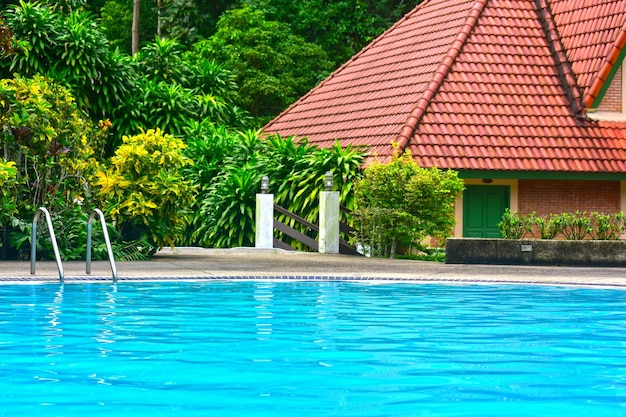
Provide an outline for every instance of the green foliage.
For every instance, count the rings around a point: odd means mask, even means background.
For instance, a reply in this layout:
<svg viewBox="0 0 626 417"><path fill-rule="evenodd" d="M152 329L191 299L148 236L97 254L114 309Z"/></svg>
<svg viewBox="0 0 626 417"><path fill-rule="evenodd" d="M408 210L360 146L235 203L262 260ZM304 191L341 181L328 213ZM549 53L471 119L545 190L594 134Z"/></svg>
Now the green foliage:
<svg viewBox="0 0 626 417"><path fill-rule="evenodd" d="M338 145L330 149L320 149L304 141L296 142L294 138L284 138L274 136L261 140L259 131L252 130L236 132L206 122L191 124L186 131L187 155L194 158L195 164L185 169L186 178L194 178L200 188L199 209L191 210L195 213L185 240L185 244L209 247L222 247L243 246L253 244L255 195L260 191L260 181L263 175L270 177L270 192L274 194L276 203L316 224L319 214L317 200L323 185L324 172L334 171L337 189L342 189L341 202L352 208L351 188L360 171L364 156L363 152L352 148L343 149Z"/></svg>
<svg viewBox="0 0 626 417"><path fill-rule="evenodd" d="M147 131L131 137L125 136L122 144L111 159L111 166L98 172L94 184L103 207L116 221L125 240L146 239L156 247L173 246L182 233L189 217L188 210L194 203L196 190L191 180L186 180L182 174L182 170L193 162L182 154L185 147L182 141L157 129Z"/></svg>
<svg viewBox="0 0 626 417"><path fill-rule="evenodd" d="M102 147L107 135L107 121L95 126L77 107L67 89L40 76L25 78L18 76L14 79L0 80L0 96L7 111L0 114L0 137L8 162L0 164L1 202L2 218L0 228L4 227L2 238L3 258L20 256L28 253L30 233L30 221L37 207L43 206L52 208L54 225L58 236L61 255L64 259L75 259L85 253L84 233L88 210L92 208L91 193L88 181L98 167ZM39 257L49 257L52 253L51 241L45 238L39 240Z"/></svg>
<svg viewBox="0 0 626 417"><path fill-rule="evenodd" d="M142 74L151 79L157 81L171 81L178 84L185 84L185 79L187 70L186 63L182 61L182 57L184 50L182 44L175 39L162 38L155 36L153 42L148 43L132 58L140 64Z"/></svg>
<svg viewBox="0 0 626 417"><path fill-rule="evenodd" d="M205 58L222 62L237 75L237 82L239 86L239 104L255 116L260 117L275 115L305 93L329 73L332 66L325 53L319 46L305 41L302 37L294 35L287 24L267 20L262 11L245 7L225 12L217 26L217 31L210 39L196 43L194 47L195 52Z"/></svg>
<svg viewBox="0 0 626 417"><path fill-rule="evenodd" d="M581 240L590 235L592 230L591 225L591 220L587 213L581 213L577 211L574 213L565 213L561 214L564 225L562 233L566 240Z"/></svg>
<svg viewBox="0 0 626 417"><path fill-rule="evenodd" d="M17 170L14 161L6 161L0 158L0 229L4 230L6 226L10 224L11 219L16 212L17 207L15 199L17 187ZM0 240L0 246L2 246L2 242Z"/></svg>
<svg viewBox="0 0 626 417"><path fill-rule="evenodd" d="M245 165L241 167L236 166L229 169L209 187L209 193L202 203L201 212L207 215L206 223L202 223L205 227L198 228L200 233L207 231L206 237L202 239L205 244L210 242L213 247L229 247L250 246L254 244L255 219L254 211L256 194L259 190L260 174L257 168L249 165Z"/></svg>
<svg viewBox="0 0 626 417"><path fill-rule="evenodd" d="M109 0L104 3L100 9L101 26L103 34L111 41L111 45L130 55L131 51L131 31L133 15L133 1L123 0ZM141 4L139 35L140 42L152 40L157 33L158 17L158 10L156 1L147 1L143 0Z"/></svg>
<svg viewBox="0 0 626 417"><path fill-rule="evenodd" d="M27 3L21 0L19 5L14 6L7 11L7 22L14 32L20 52L14 55L7 72L15 72L23 76L44 75L70 88L79 106L94 117L105 117L129 95L136 77L128 65L129 61L110 48L107 40L97 26L94 16L79 8L67 14L39 2Z"/></svg>
<svg viewBox="0 0 626 417"><path fill-rule="evenodd" d="M289 23L294 33L305 38L309 42L313 42L321 46L332 59L335 65L345 62L409 11L419 2L407 2L403 0L335 0L331 2L324 0L311 0L296 2L289 0L255 0L245 2L258 9L264 10L270 19Z"/></svg>
<svg viewBox="0 0 626 417"><path fill-rule="evenodd" d="M244 127L251 121L249 115L233 104L237 87L234 81L234 75L223 67L193 54L183 53L182 45L175 40L157 38L151 43L147 44L132 60L137 72L147 76L136 81L136 93L127 97L124 103L113 111L116 132L120 135L131 135L142 129L157 128L169 134L182 135L186 126L193 121L208 119L215 123L223 123L231 126Z"/></svg>
<svg viewBox="0 0 626 417"><path fill-rule="evenodd" d="M195 164L186 170L186 177L194 178L200 189L200 199L192 221L186 239L188 244L210 247L228 247L250 245L254 237L254 218L255 196L259 189L260 178L262 174L258 159L261 143L257 131L233 132L206 122L201 124L192 124L188 129L187 140L189 144L187 155L196 159Z"/></svg>
<svg viewBox="0 0 626 417"><path fill-rule="evenodd" d="M265 165L278 170L283 167L283 173L268 171L271 178L284 179L279 182L275 196L280 205L312 223L317 223L319 215L319 192L324 190L324 176L326 172L332 172L334 180L334 190L340 191L340 203L351 212L355 207L353 190L356 182L360 177L365 154L363 149L350 146L343 149L337 141L330 149L320 149L310 144L305 140L296 143L294 138L282 139L276 136L274 140L269 142L271 148L266 152L272 162ZM342 220L347 223L352 223L350 216L342 212Z"/></svg>
<svg viewBox="0 0 626 417"><path fill-rule="evenodd" d="M534 214L530 216L521 217L517 211L511 212L509 208L506 208L501 221L498 226L503 237L510 239L521 239L528 234L532 232L532 228L535 218ZM539 221L544 224L543 218Z"/></svg>
<svg viewBox="0 0 626 417"><path fill-rule="evenodd" d="M149 41L157 35L160 21L161 37L176 38L187 48L200 38L209 36L214 33L216 24L222 12L239 2L228 0L197 1L193 0L161 0L162 7L159 11L157 1L142 1L141 6L139 36L141 42ZM89 7L93 10L101 14L103 31L114 46L119 47L129 55L131 51L131 26L132 22L133 2L126 0L90 0ZM99 6L95 3L104 3Z"/></svg>
<svg viewBox="0 0 626 417"><path fill-rule="evenodd" d="M198 38L198 27L197 27L199 11L195 1L193 0L166 0L161 2L165 5L160 12L161 36L175 37L182 42L189 45Z"/></svg>
<svg viewBox="0 0 626 417"><path fill-rule="evenodd" d="M626 217L623 212L612 214L603 214L596 212L592 212L590 216L591 226L591 235L592 239L601 240L618 240L622 234L626 231Z"/></svg>
<svg viewBox="0 0 626 417"><path fill-rule="evenodd" d="M534 235L537 231L541 239L553 239L560 236L565 239L572 240L592 239L599 240L617 240L626 230L626 218L622 212L614 214L604 214L596 212L589 213L583 212L552 214L544 216L538 216L534 213L522 215L516 212L511 213L507 208L499 225L503 237L507 239L521 239L529 235Z"/></svg>
<svg viewBox="0 0 626 417"><path fill-rule="evenodd" d="M33 206L48 205L61 195L69 201L79 197L83 199L87 188L87 179L94 169L94 163L99 157L107 132L107 124L104 122L95 127L86 116L76 106L71 95L67 89L40 76L24 78L18 76L14 79L0 80L0 97L4 97L9 111L0 115L0 125L5 126L0 135L3 141L5 154L13 161L19 161L18 170L18 178L23 185L18 196L23 203Z"/></svg>
<svg viewBox="0 0 626 417"><path fill-rule="evenodd" d="M428 236L437 237L446 237L454 226L454 198L464 189L463 184L455 172L419 167L408 152L402 155L396 155L390 163L384 164L375 161L365 169L363 179L356 183L355 190L356 205L355 222L359 231L356 237L358 241L370 249L372 255L395 257L398 245L408 247L419 242Z"/></svg>

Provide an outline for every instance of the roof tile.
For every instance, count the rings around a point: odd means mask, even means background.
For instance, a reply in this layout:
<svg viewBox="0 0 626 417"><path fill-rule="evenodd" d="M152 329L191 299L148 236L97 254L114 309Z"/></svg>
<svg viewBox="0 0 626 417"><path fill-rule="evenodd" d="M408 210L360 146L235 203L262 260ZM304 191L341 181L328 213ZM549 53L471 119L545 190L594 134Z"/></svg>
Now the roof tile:
<svg viewBox="0 0 626 417"><path fill-rule="evenodd" d="M626 0L595 0L591 2L576 2L569 0L540 0L536 2L507 0L426 0L405 17L265 127L266 132L309 137L311 142L323 146L331 146L337 138L343 144L368 145L371 153L387 159L393 154L392 144L403 129L410 125L413 133L406 146L422 166L458 169L599 172L626 173L626 123L586 121L573 112L570 96L579 88L583 94L588 94L599 74L605 77L615 59L614 44L626 41L622 28L626 20ZM576 87L564 85L552 50L564 50ZM552 44L538 18L543 13L550 18L558 32L562 46ZM468 29L469 17L482 8L472 27Z"/></svg>

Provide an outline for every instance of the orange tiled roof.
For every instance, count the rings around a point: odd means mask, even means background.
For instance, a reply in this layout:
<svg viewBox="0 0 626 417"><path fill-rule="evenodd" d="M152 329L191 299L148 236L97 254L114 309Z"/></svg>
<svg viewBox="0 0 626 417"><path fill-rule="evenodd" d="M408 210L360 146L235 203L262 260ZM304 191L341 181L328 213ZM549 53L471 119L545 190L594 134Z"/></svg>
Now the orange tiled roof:
<svg viewBox="0 0 626 417"><path fill-rule="evenodd" d="M372 153L384 159L392 155L394 142L409 150L422 166L476 170L557 171L607 173L626 173L626 123L591 121L584 116L584 109L595 99L626 42L626 0L599 0L582 2L567 0L426 0L265 127L265 132L308 137L312 143L328 148L337 138L342 144L367 145Z"/></svg>

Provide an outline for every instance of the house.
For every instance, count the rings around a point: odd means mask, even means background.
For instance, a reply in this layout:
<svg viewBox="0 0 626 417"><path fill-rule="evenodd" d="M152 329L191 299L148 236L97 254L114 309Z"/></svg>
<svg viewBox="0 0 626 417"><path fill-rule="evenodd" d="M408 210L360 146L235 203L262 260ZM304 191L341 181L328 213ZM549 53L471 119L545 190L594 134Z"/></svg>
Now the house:
<svg viewBox="0 0 626 417"><path fill-rule="evenodd" d="M425 0L306 95L265 126L265 132L304 137L322 147L330 147L337 138L342 145L365 145L383 161L393 156L393 143L409 151L421 166L457 170L466 183L466 192L457 200L455 236L482 237L500 236L497 225L505 208L525 213L536 211L539 215L579 210L612 213L626 210L626 75L624 71L626 36L626 0Z"/></svg>

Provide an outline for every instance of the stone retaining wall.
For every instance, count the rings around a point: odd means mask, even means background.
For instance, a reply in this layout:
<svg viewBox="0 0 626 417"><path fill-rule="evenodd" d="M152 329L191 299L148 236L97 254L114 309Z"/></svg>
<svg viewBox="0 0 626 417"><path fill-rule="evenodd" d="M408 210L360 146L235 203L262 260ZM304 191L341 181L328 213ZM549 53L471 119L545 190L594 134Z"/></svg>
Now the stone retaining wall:
<svg viewBox="0 0 626 417"><path fill-rule="evenodd" d="M449 238L446 242L446 263L453 264L488 264L511 265L552 265L575 266L626 266L626 240L611 241L583 240L522 240L467 238Z"/></svg>

